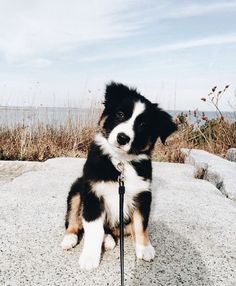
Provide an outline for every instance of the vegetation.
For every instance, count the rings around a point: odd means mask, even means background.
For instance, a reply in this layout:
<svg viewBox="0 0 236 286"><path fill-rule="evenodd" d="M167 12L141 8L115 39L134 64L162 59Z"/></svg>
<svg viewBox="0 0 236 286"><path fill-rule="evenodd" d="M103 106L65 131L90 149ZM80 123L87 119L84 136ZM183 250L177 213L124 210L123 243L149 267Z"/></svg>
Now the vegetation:
<svg viewBox="0 0 236 286"><path fill-rule="evenodd" d="M69 116L64 125L56 125L38 124L33 128L22 123L15 126L8 126L0 127L0 159L5 160L30 160L43 161L52 158L61 156L86 157L88 146L95 134L97 122L92 121L88 118L86 125L76 122ZM167 141L165 146L158 140L154 148L153 157L154 160L174 162L183 162L180 149L183 148L194 148L203 149L220 156L224 157L229 147L236 147L236 122L227 121L220 110L219 103L222 96L229 86L226 86L222 91L218 91L215 86L207 97L200 99L206 102L210 102L216 109L217 115L215 119L208 119L204 112L201 113L196 110L192 112L184 113L180 113L175 119L180 131L173 134Z"/></svg>

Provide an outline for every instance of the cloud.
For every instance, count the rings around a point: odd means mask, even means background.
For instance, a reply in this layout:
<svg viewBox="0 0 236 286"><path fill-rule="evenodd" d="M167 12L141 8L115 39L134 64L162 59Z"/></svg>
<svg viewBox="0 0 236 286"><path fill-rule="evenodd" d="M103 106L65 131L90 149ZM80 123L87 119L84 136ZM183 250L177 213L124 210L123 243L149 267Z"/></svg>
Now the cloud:
<svg viewBox="0 0 236 286"><path fill-rule="evenodd" d="M148 55L158 53L172 52L187 49L217 45L236 44L236 34L230 34L228 35L222 35L206 37L202 38L192 39L185 41L168 44L161 45L156 47L147 48L143 48L138 50L127 51L127 50L121 52L113 51L113 53L89 57L81 59L80 61L98 61L114 59L125 58L130 58L140 56Z"/></svg>
<svg viewBox="0 0 236 286"><path fill-rule="evenodd" d="M229 11L236 8L236 2L232 1L228 2L224 1L225 2L215 2L210 4L205 2L202 4L196 3L198 4L192 3L191 3L185 6L177 7L176 7L171 11L165 15L163 16L166 18L177 18L190 17L202 15L211 13L222 12L229 10Z"/></svg>
<svg viewBox="0 0 236 286"><path fill-rule="evenodd" d="M1 20L0 31L0 56L5 58L7 61L12 62L24 61L26 59L30 61L34 58L40 58L49 53L53 54L71 50L90 43L124 37L134 31L137 23L122 23L117 19L119 12L123 9L133 5L131 2L126 4L125 0L113 1L89 1L65 0L59 1L55 0L47 1L36 0L34 1L22 0L20 1L9 1L1 2L0 7L0 16Z"/></svg>
<svg viewBox="0 0 236 286"><path fill-rule="evenodd" d="M44 58L35 58L31 60L30 60L25 63L20 64L21 66L25 66L35 68L44 68L49 66L53 63L49 60Z"/></svg>
<svg viewBox="0 0 236 286"><path fill-rule="evenodd" d="M2 1L0 5L0 16L1 20L0 31L0 58L4 58L7 62L14 63L22 62L30 65L35 62L35 66L44 66L44 63L39 63L39 59L46 59L52 61L55 56L65 54L78 49L88 46L95 46L108 41L112 41L118 39L129 39L129 36L144 30L155 21L155 25L160 24L163 19L168 19L188 17L219 11L226 11L236 8L236 1L224 2L219 2L208 4L197 4L193 1L176 3L172 0L166 1L130 1L124 0L110 1L106 0L92 1L64 0L52 0L48 1L38 0L31 1L27 0L20 1ZM180 43L175 47L172 45L160 47L159 52L163 49L177 49L185 43ZM138 51L136 54L142 53Z"/></svg>

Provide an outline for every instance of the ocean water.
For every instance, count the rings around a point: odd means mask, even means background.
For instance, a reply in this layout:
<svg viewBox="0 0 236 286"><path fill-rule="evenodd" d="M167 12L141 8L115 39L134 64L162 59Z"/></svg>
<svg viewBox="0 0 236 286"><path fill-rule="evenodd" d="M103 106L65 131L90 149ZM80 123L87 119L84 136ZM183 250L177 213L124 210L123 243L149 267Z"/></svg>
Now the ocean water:
<svg viewBox="0 0 236 286"><path fill-rule="evenodd" d="M39 124L60 125L66 125L69 121L75 124L85 125L97 123L102 111L103 110L97 109L67 108L41 107L36 108L32 107L0 107L0 126L13 126L24 123L24 125L32 127ZM197 119L193 116L193 112L177 110L171 110L167 112L169 112L174 118L183 111L184 114L188 114L188 118L191 122L195 123ZM224 118L234 122L236 121L236 112L223 112ZM217 116L216 112L209 111L205 111L205 115L210 119L218 117ZM202 111L198 111L199 117L201 117Z"/></svg>
<svg viewBox="0 0 236 286"><path fill-rule="evenodd" d="M5 126L14 126L18 124L23 124L27 126L34 126L40 124L45 124L57 126L66 124L70 122L84 126L90 124L96 123L101 115L101 110L97 109L93 109L75 108L65 108L43 107L36 107L38 108L30 107L0 107L0 125Z"/></svg>

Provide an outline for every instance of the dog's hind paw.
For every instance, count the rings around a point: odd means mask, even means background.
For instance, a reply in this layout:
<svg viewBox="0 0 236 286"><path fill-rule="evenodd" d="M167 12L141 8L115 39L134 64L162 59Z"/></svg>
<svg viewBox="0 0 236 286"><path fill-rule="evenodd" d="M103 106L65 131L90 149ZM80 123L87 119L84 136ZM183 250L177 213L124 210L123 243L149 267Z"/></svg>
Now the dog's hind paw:
<svg viewBox="0 0 236 286"><path fill-rule="evenodd" d="M61 242L61 246L64 250L68 250L74 247L78 242L78 236L75 234L66 234L63 239L62 244Z"/></svg>
<svg viewBox="0 0 236 286"><path fill-rule="evenodd" d="M105 250L111 250L115 248L116 244L116 243L113 237L109 234L107 234L106 236L105 234L104 241L104 246Z"/></svg>

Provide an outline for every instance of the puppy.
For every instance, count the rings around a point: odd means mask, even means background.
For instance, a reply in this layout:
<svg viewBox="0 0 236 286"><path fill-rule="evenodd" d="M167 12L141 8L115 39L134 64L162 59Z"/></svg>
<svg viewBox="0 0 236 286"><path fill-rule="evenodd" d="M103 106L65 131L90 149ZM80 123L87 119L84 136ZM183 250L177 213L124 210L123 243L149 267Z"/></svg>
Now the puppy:
<svg viewBox="0 0 236 286"><path fill-rule="evenodd" d="M107 249L113 249L116 245L114 237L119 235L119 208L118 177L120 173L117 166L120 161L124 166L124 182L125 186L124 205L125 233L133 236L137 258L150 261L155 257L155 251L150 241L147 229L152 198L151 189L152 172L151 153L158 136L164 144L167 137L177 129L170 115L159 108L157 104L153 104L134 89L119 83L113 82L106 86L104 103L105 107L99 122L99 130L90 146L87 159L83 169L83 175L73 183L67 199L67 211L65 223L66 233L62 242L63 249L69 250L78 243L78 235L84 230L84 243L82 253L79 259L79 264L82 269L90 269L98 267L101 258L102 244Z"/></svg>

